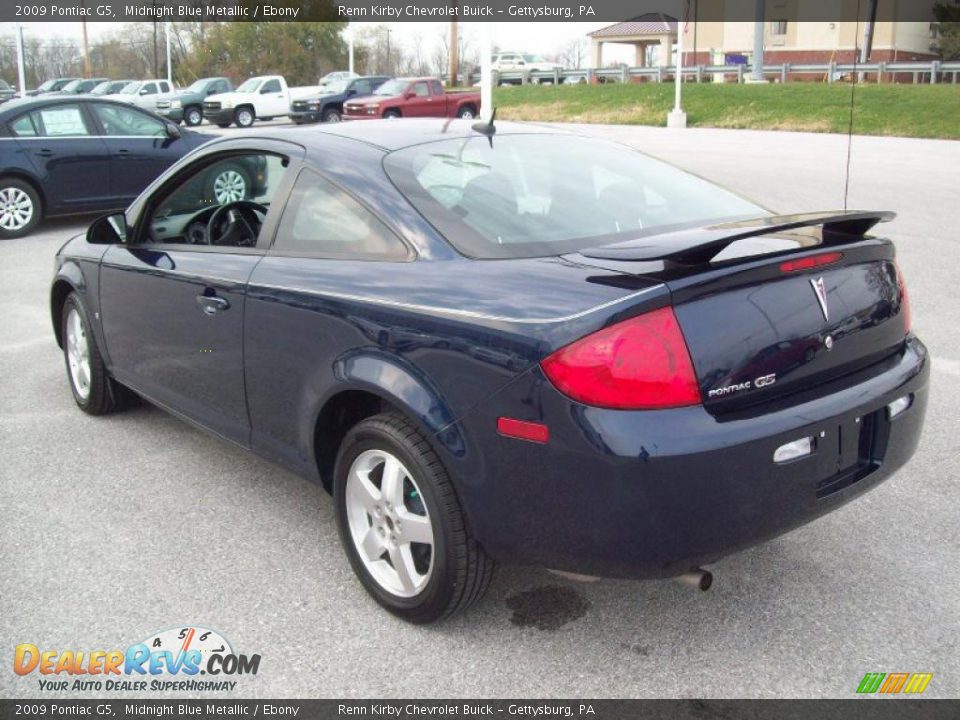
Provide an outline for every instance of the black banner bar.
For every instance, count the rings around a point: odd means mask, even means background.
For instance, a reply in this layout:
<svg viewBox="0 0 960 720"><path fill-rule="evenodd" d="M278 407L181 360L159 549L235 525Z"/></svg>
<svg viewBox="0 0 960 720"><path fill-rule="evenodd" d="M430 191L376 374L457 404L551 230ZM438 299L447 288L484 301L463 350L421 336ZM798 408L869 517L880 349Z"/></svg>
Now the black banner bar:
<svg viewBox="0 0 960 720"><path fill-rule="evenodd" d="M0 22L42 22L87 21L104 22L161 21L318 22L347 21L377 22L472 21L514 22L547 21L603 21L616 22L632 20L658 21L660 14L674 20L684 7L687 18L703 22L735 21L753 22L755 2L723 2L719 0L691 0L684 6L680 0L414 0L169 0L4 0L0 5ZM865 21L870 18L871 2L839 2L835 0L798 0L787 3L768 0L765 19L769 21ZM932 2L879 2L875 7L876 21L934 21Z"/></svg>
<svg viewBox="0 0 960 720"><path fill-rule="evenodd" d="M864 698L848 700L466 700L191 700L144 700L134 699L76 700L62 699L0 700L0 720L46 720L50 718L110 718L116 720L142 720L146 718L266 718L329 719L356 718L400 720L501 718L505 720L556 720L561 717L582 720L704 720L710 718L757 720L899 720L907 716L912 720L955 720L960 714L960 700L919 700L899 698Z"/></svg>

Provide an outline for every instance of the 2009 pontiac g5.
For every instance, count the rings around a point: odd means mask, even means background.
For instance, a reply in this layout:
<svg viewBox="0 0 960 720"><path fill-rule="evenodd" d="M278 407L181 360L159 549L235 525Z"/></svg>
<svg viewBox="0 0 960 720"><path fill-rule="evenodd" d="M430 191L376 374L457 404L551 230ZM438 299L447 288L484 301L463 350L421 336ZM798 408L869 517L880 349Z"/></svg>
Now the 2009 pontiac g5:
<svg viewBox="0 0 960 720"><path fill-rule="evenodd" d="M343 545L362 584L385 608L413 622L431 622L475 601L487 587L496 560L600 576L670 578L810 521L873 487L907 462L917 447L926 407L929 364L923 344L911 333L907 296L890 241L869 233L888 213L830 213L778 216L729 192L624 147L536 128L409 120L259 134L211 142L189 155L155 181L123 214L101 219L59 251L51 297L53 321L76 403L91 415L115 410L133 393L325 486L333 494ZM230 176L232 192L204 195L194 178Z"/></svg>

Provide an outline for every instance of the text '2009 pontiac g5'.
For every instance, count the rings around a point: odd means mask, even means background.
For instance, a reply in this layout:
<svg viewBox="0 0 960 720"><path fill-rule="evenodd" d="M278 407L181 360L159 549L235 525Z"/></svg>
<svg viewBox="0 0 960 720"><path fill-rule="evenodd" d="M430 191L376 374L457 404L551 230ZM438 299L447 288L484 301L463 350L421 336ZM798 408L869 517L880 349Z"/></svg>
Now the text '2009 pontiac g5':
<svg viewBox="0 0 960 720"><path fill-rule="evenodd" d="M212 141L181 160L150 185L123 214L102 218L59 251L51 297L53 322L75 401L88 414L109 413L134 394L309 478L332 492L343 546L361 583L385 608L412 622L432 622L474 602L488 586L495 562L524 563L582 575L635 578L688 577L710 580L700 566L804 524L872 488L906 463L918 445L927 399L929 364L924 345L911 333L908 299L891 242L870 232L892 213L860 212L776 215L719 187L617 144L519 125L413 120L347 124ZM228 168L249 177L240 198L212 194L203 179Z"/></svg>

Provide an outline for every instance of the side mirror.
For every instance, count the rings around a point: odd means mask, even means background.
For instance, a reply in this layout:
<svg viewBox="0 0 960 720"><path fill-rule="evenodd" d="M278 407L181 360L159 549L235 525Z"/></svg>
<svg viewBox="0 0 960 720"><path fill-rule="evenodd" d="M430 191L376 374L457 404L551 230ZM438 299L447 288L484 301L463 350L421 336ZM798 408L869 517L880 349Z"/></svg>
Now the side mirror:
<svg viewBox="0 0 960 720"><path fill-rule="evenodd" d="M519 60L518 62L517 60L517 65L521 65L521 66L526 64L524 60Z"/></svg>
<svg viewBox="0 0 960 720"><path fill-rule="evenodd" d="M415 92L411 90L408 90L403 96L407 99L412 99L416 97L417 96Z"/></svg>
<svg viewBox="0 0 960 720"><path fill-rule="evenodd" d="M88 243L100 245L107 244L118 244L126 242L127 236L127 228L124 213L101 216L93 222L87 230L86 237Z"/></svg>
<svg viewBox="0 0 960 720"><path fill-rule="evenodd" d="M141 88L139 92L140 95L146 95L150 93L149 89L145 88Z"/></svg>
<svg viewBox="0 0 960 720"><path fill-rule="evenodd" d="M349 89L346 94L347 97L352 97L356 96L357 93L355 89Z"/></svg>
<svg viewBox="0 0 960 720"><path fill-rule="evenodd" d="M171 139L177 139L183 136L180 129L175 123L171 122L165 122L165 128L167 137Z"/></svg>

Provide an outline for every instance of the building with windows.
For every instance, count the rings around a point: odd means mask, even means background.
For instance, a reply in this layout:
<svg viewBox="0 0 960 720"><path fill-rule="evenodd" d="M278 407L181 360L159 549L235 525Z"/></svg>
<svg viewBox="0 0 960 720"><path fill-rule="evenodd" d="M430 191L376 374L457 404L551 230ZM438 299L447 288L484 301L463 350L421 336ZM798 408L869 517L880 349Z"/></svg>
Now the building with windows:
<svg viewBox="0 0 960 720"><path fill-rule="evenodd" d="M865 23L852 21L818 22L768 20L764 25L764 64L852 62L863 44ZM591 53L591 67L603 68L603 47L610 43L633 45L636 49L635 66L672 65L677 33L676 18L660 13L650 13L625 22L617 23L590 33ZM751 22L691 22L685 24L683 63L687 66L702 64L728 64L732 56L748 62L752 59L755 25ZM930 48L935 36L931 22L907 21L879 21L873 24L872 48L869 57L870 62L924 61L937 58Z"/></svg>

